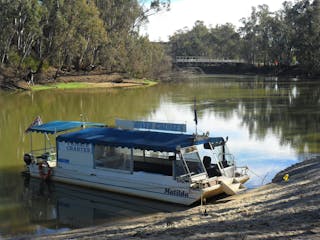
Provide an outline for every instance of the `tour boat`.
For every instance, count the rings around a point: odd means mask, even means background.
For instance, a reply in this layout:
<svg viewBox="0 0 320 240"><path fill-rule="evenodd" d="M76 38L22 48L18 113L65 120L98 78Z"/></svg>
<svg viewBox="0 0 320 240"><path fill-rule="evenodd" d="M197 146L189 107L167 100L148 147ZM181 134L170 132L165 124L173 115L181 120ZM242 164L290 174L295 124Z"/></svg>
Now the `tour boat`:
<svg viewBox="0 0 320 240"><path fill-rule="evenodd" d="M230 154L226 145L227 139L205 135L191 134L186 134L186 124L116 120L116 127L110 127L100 123L69 121L55 121L42 124L37 118L26 131L31 134L31 151L23 156L29 176L55 181L130 195L186 205L190 205L198 201L223 193L230 195L235 194L247 188L242 184L248 180L247 167L240 167L236 166L233 155ZM45 145L43 150L32 150L32 133L40 133L45 135ZM55 134L55 144L51 145L48 134Z"/></svg>

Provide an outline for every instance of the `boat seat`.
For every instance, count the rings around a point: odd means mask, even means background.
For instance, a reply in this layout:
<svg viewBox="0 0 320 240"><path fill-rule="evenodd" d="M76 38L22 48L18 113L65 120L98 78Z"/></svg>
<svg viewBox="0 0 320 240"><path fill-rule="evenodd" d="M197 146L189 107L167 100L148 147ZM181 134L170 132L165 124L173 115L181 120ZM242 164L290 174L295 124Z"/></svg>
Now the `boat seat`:
<svg viewBox="0 0 320 240"><path fill-rule="evenodd" d="M203 163L207 172L208 176L211 177L217 176L221 176L221 173L217 164L212 164L211 161L211 157L207 156L204 156L203 159Z"/></svg>
<svg viewBox="0 0 320 240"><path fill-rule="evenodd" d="M229 167L229 165L227 161L226 160L222 160L224 161L221 161L223 168Z"/></svg>
<svg viewBox="0 0 320 240"><path fill-rule="evenodd" d="M206 169L210 168L211 166L211 157L207 156L204 156L203 159L203 163Z"/></svg>
<svg viewBox="0 0 320 240"><path fill-rule="evenodd" d="M134 171L142 171L152 173L156 173L165 175L170 176L172 176L172 166L170 165L161 164L146 162L148 163L144 162L135 161L134 164Z"/></svg>

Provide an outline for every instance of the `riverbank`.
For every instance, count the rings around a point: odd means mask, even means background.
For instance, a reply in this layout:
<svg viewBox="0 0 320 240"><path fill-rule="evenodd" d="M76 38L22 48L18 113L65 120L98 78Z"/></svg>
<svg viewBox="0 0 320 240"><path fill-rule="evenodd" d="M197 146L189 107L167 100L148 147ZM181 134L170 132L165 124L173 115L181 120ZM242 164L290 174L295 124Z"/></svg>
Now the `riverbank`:
<svg viewBox="0 0 320 240"><path fill-rule="evenodd" d="M77 89L98 88L129 88L147 86L152 86L157 84L157 82L149 80L143 79L128 79L124 78L120 75L116 74L92 74L90 75L63 76L57 78L55 82L45 82L40 84L23 86L27 89L34 91L56 89Z"/></svg>
<svg viewBox="0 0 320 240"><path fill-rule="evenodd" d="M209 202L206 207L206 216L200 213L205 210L199 206L193 207L185 211L170 213L161 213L126 221L116 224L111 224L75 230L55 235L41 236L36 239L135 239L256 239L320 239L320 188L319 183L320 157L296 164L277 174L271 183L243 194L222 199L215 202ZM282 180L285 174L289 175L288 181Z"/></svg>
<svg viewBox="0 0 320 240"><path fill-rule="evenodd" d="M89 72L76 72L61 74L53 78L53 74L52 71L42 75L38 78L36 83L29 81L29 82L16 76L16 74L12 71L7 70L2 76L0 72L0 88L7 90L29 90L33 91L59 89L73 89L96 88L121 88L144 87L152 86L157 84L159 82L153 80L129 78L122 75L118 73L105 73L101 70L97 70Z"/></svg>

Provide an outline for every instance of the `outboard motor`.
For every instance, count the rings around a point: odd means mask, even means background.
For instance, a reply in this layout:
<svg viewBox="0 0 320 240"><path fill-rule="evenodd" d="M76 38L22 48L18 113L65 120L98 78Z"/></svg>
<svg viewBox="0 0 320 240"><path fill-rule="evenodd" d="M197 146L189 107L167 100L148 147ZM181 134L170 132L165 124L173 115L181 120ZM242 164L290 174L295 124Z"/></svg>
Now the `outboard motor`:
<svg viewBox="0 0 320 240"><path fill-rule="evenodd" d="M34 158L32 154L30 153L25 153L23 159L27 166L31 164Z"/></svg>

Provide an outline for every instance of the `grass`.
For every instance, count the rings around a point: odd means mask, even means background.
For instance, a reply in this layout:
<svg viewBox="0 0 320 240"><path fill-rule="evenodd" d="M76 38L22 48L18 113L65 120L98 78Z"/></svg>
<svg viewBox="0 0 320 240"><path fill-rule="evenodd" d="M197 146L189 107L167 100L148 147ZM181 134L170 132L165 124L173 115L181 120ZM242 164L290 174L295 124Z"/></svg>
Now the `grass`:
<svg viewBox="0 0 320 240"><path fill-rule="evenodd" d="M38 90L58 89L73 89L82 88L86 88L90 87L89 84L80 82L72 82L70 83L60 83L45 85L35 85L31 87L31 90L37 91Z"/></svg>
<svg viewBox="0 0 320 240"><path fill-rule="evenodd" d="M31 86L31 90L34 91L44 90L57 89L79 89L92 88L96 88L98 87L93 84L85 82L70 82L68 83L59 83L43 85L37 85ZM140 86L153 86L157 84L157 82L155 81L142 79L138 79L133 82L137 83L142 85ZM137 87L141 87L139 86L134 86ZM118 86L121 87L121 85Z"/></svg>

